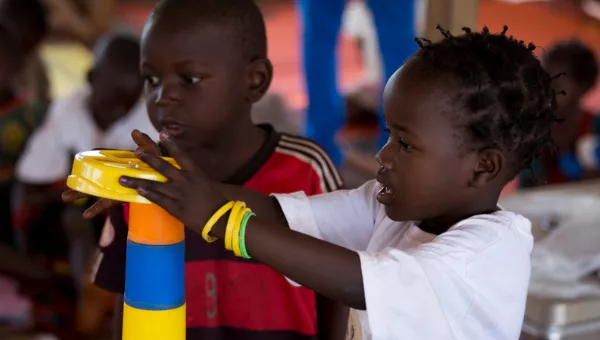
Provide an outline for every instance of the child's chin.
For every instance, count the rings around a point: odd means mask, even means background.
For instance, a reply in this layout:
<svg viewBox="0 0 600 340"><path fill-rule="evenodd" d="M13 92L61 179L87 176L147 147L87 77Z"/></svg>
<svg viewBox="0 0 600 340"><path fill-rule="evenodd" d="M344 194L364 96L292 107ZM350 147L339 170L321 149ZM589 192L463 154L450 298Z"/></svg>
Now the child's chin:
<svg viewBox="0 0 600 340"><path fill-rule="evenodd" d="M392 205L384 205L385 210L387 217L394 221L406 221L410 220L410 218L407 213L401 208L397 208L399 207L396 204Z"/></svg>

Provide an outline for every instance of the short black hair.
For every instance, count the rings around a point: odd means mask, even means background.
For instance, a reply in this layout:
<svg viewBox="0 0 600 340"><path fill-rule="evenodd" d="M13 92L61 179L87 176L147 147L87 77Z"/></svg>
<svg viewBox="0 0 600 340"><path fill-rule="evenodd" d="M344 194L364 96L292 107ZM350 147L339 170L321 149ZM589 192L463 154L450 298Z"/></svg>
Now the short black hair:
<svg viewBox="0 0 600 340"><path fill-rule="evenodd" d="M506 34L508 29L505 25L502 33L491 33L486 26L481 32L473 32L468 28L463 28L465 34L453 36L449 31L437 26L444 37L441 41L435 43L423 38L415 38L420 48L413 58L424 63L424 69L436 75L449 75L459 81L459 86L452 90L456 92L456 105L460 106L456 123L458 127L464 129L467 137L466 143L469 148L476 149L494 148L514 153L517 166L515 173L530 166L534 158L542 153L545 149L554 145L551 136L552 125L556 122L556 94L551 85L552 78L532 51L537 47L531 43L527 44Z"/></svg>
<svg viewBox="0 0 600 340"><path fill-rule="evenodd" d="M591 89L596 83L598 75L598 64L593 50L578 40L572 40L560 42L552 46L542 57L544 64L552 62L559 63L565 67L564 71L568 77L572 79L587 90Z"/></svg>
<svg viewBox="0 0 600 340"><path fill-rule="evenodd" d="M48 19L48 14L47 9L41 0L0 0L0 16L4 19L8 20L15 25L17 30L22 32L26 31L28 35L33 35L27 39L37 40L37 42L41 41L48 32L49 28Z"/></svg>
<svg viewBox="0 0 600 340"><path fill-rule="evenodd" d="M154 8L146 24L155 25L163 24L172 27L187 27L204 22L216 23L222 26L221 29L228 29L242 49L243 56L251 60L267 57L267 43L266 30L263 16L259 8L253 0L161 0Z"/></svg>
<svg viewBox="0 0 600 340"><path fill-rule="evenodd" d="M97 65L105 63L111 67L114 67L118 70L124 72L139 72L140 54L140 43L138 38L132 34L112 33L101 38L96 44L93 51L95 65Z"/></svg>

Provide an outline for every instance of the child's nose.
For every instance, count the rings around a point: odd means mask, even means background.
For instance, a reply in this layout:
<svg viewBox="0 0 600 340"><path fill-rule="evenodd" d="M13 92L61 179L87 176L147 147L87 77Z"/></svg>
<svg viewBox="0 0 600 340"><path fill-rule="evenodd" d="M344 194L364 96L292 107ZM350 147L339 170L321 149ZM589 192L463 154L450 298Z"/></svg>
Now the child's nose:
<svg viewBox="0 0 600 340"><path fill-rule="evenodd" d="M165 105L177 102L179 99L179 95L176 86L170 85L165 83L158 87L155 102L158 105Z"/></svg>
<svg viewBox="0 0 600 340"><path fill-rule="evenodd" d="M383 167L387 169L392 169L393 162L393 158L391 153L392 151L390 147L389 148L389 143L388 141L376 155L375 157L379 164Z"/></svg>

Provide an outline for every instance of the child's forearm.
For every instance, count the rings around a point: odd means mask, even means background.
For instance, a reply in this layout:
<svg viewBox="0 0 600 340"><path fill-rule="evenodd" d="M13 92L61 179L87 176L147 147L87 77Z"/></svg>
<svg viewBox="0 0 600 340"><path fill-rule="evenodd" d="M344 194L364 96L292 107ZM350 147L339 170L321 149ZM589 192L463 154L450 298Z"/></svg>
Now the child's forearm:
<svg viewBox="0 0 600 340"><path fill-rule="evenodd" d="M287 220L275 198L246 188L226 184L214 183L227 199L244 201L259 217L250 219L246 232L246 246L252 257L271 267L294 281L327 297L357 309L365 309L364 292L359 256L356 252L298 233L287 228ZM222 219L214 231L217 237L223 238L225 234L225 219Z"/></svg>
<svg viewBox="0 0 600 340"><path fill-rule="evenodd" d="M231 185L220 183L214 183L215 186L227 199L237 201L244 201L263 221L280 225L288 226L287 220L275 198L250 189L239 186Z"/></svg>
<svg viewBox="0 0 600 340"><path fill-rule="evenodd" d="M248 223L245 237L246 247L250 255L257 260L269 266L294 281L327 297L353 308L364 310L365 306L364 290L359 255L355 252L291 230L275 223L266 222L261 218L251 218ZM220 238L225 238L225 218L220 223L212 229L213 235Z"/></svg>

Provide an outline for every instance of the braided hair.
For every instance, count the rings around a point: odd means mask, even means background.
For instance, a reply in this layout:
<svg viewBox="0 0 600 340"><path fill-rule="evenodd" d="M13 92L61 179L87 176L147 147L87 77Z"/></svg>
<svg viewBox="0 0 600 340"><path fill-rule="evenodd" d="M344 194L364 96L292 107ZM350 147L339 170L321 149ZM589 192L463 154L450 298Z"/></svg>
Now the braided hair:
<svg viewBox="0 0 600 340"><path fill-rule="evenodd" d="M456 90L455 102L461 107L456 120L457 126L467 133L466 145L472 150L494 148L515 154L516 172L529 167L535 157L547 148L552 146L551 129L556 120L556 94L551 85L552 78L545 70L533 52L536 47L531 43L527 44L506 34L508 28L504 26L503 32L492 34L486 26L481 32L473 32L468 28L463 28L464 34L456 36L438 25L438 29L444 37L441 41L435 43L423 38L415 38L419 48L413 59L424 63L424 67L433 74L451 75L457 79L460 85Z"/></svg>

